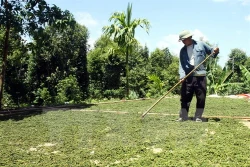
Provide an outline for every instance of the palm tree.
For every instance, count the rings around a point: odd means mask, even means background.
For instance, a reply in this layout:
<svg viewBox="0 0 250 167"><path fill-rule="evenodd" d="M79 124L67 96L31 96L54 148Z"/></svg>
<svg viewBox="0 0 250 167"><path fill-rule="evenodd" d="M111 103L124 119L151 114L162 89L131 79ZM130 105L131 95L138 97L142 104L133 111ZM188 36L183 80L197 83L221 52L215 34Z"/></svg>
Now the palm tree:
<svg viewBox="0 0 250 167"><path fill-rule="evenodd" d="M132 4L128 3L126 14L125 12L116 12L112 14L109 20L110 22L114 21L112 25L103 27L104 34L108 36L108 37L112 37L115 42L117 42L118 46L123 50L126 57L125 61L126 65L126 95L128 98L129 92L129 83L128 79L129 75L129 68L128 64L129 56L131 52L132 48L132 46L136 45L139 43L135 38L135 29L139 26L144 29L145 29L147 33L148 33L150 26L150 24L148 20L144 19L133 19L132 21Z"/></svg>

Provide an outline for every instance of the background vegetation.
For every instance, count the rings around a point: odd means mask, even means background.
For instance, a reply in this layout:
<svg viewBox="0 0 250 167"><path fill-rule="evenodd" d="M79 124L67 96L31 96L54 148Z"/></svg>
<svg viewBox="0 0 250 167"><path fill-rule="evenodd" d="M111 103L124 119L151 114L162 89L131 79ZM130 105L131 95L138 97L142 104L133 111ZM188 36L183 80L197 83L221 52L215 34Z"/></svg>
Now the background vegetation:
<svg viewBox="0 0 250 167"><path fill-rule="evenodd" d="M92 50L88 45L89 33L86 27L75 22L74 17L69 11L63 11L55 5L51 6L44 1L37 1L33 0L25 1L21 1L2 0L0 10L1 16L0 37L0 52L2 56L0 59L1 71L0 80L3 87L0 92L4 96L1 99L1 108L11 108L35 105L39 106L58 105L67 103L81 103L92 100L113 99L131 99L151 97L156 97L161 95L177 83L179 78L178 69L179 60L177 55L173 55L170 48L166 48L162 50L157 48L150 53L147 46L141 46L135 38L136 28L142 26L147 33L150 28L150 22L145 19L133 19L132 14L132 4L128 4L127 10L124 12L112 14L110 18L111 24L103 28L103 35L96 41ZM208 77L208 93L222 95L248 93L250 92L250 81L249 77L250 63L250 57L243 51L235 47L228 56L230 61L225 62L225 67L220 67L217 62L219 58L209 60L207 63ZM172 94L179 94L178 88L172 92Z"/></svg>

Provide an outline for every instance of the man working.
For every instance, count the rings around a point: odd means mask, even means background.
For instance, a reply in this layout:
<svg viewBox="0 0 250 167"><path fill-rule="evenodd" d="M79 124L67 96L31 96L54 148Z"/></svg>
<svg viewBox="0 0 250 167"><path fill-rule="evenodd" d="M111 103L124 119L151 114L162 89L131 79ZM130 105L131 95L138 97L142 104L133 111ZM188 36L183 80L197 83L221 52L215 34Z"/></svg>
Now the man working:
<svg viewBox="0 0 250 167"><path fill-rule="evenodd" d="M180 62L179 66L180 80L182 81L181 90L181 99L180 97L181 106L180 115L178 121L184 121L188 120L188 113L190 104L192 100L193 94L195 93L197 99L196 108L194 119L197 122L202 122L202 115L204 111L206 95L206 68L204 64L202 64L188 77L184 80L183 78L188 74L198 65L204 60L207 55L213 53L212 57L216 57L219 52L219 48L212 48L206 44L200 41L196 41L192 39L192 35L189 31L185 30L179 34L179 41L182 41L184 45L180 51Z"/></svg>

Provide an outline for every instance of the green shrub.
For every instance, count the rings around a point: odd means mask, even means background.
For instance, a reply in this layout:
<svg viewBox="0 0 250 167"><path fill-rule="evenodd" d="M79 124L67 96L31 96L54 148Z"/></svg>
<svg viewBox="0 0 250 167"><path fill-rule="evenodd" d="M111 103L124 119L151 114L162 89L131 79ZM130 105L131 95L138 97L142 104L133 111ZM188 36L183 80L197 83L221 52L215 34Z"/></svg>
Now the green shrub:
<svg viewBox="0 0 250 167"><path fill-rule="evenodd" d="M88 98L93 99L102 99L103 97L102 92L100 86L99 87L92 83L90 83L89 86L89 93L90 97Z"/></svg>
<svg viewBox="0 0 250 167"><path fill-rule="evenodd" d="M71 103L79 103L81 101L82 97L82 93L78 84L77 80L75 76L70 75L70 76L65 78L65 79L59 81L59 82L56 87L57 91L56 101L58 104Z"/></svg>
<svg viewBox="0 0 250 167"><path fill-rule="evenodd" d="M134 100L132 99L138 99L139 97L139 95L134 91L130 91L128 99Z"/></svg>
<svg viewBox="0 0 250 167"><path fill-rule="evenodd" d="M231 84L233 85L229 85L227 89L227 94L232 95L241 94L242 93L246 93L244 89L245 89L246 85L235 85ZM219 93L223 95L226 93L223 94L223 92Z"/></svg>
<svg viewBox="0 0 250 167"><path fill-rule="evenodd" d="M149 86L149 90L146 96L149 97L156 97L162 94L163 92L164 83L160 78L159 76L155 75L150 75L149 77L148 75L148 79L150 80Z"/></svg>
<svg viewBox="0 0 250 167"><path fill-rule="evenodd" d="M2 104L3 104L2 108L14 108L18 106L14 103L14 102L11 95L7 93L4 91L3 93L3 97L2 101L3 99Z"/></svg>
<svg viewBox="0 0 250 167"><path fill-rule="evenodd" d="M35 97L34 103L40 105L44 105L44 106L52 104L53 98L52 98L48 89L49 88L43 87L45 88L40 88L34 93L36 98Z"/></svg>
<svg viewBox="0 0 250 167"><path fill-rule="evenodd" d="M105 90L103 94L104 98L108 98L109 99L113 98L117 98L121 99L124 95L124 90L120 89L113 89L109 90Z"/></svg>

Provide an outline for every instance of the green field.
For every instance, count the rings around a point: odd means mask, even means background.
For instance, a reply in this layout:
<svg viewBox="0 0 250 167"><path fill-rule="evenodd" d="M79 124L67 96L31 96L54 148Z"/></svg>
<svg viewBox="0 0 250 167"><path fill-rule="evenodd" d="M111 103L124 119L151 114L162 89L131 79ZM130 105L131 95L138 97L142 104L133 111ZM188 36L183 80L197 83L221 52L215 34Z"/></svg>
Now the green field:
<svg viewBox="0 0 250 167"><path fill-rule="evenodd" d="M222 118L227 116L250 117L250 103L245 99L213 98L207 98L206 110L204 114L208 121L200 123L191 121L183 122L174 122L178 116L170 114L178 114L179 106L179 98L166 98L156 105L144 119L140 118L142 113L150 107L157 99L120 102L101 103L91 105L76 109L60 110L48 111L38 115L28 116L18 120L10 119L0 121L0 166L108 166L214 166L250 166L250 129L243 125L239 119L227 118ZM193 116L195 101L193 101L190 116Z"/></svg>

